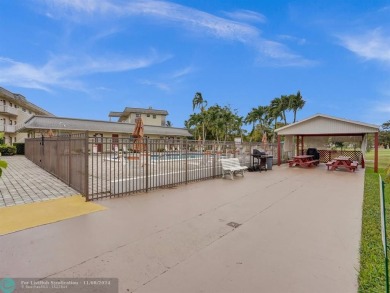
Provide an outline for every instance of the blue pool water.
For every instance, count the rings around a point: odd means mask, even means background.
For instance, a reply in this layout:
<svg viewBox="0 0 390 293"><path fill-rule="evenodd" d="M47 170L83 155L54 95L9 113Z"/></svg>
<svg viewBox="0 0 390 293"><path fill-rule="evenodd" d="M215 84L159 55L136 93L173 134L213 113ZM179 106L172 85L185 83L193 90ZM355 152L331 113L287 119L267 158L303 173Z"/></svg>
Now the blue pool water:
<svg viewBox="0 0 390 293"><path fill-rule="evenodd" d="M190 154L167 154L151 155L151 159L154 160L185 160L187 155L188 160L189 159L194 159L199 158L199 159L203 157L205 155L199 154L194 154L188 153Z"/></svg>

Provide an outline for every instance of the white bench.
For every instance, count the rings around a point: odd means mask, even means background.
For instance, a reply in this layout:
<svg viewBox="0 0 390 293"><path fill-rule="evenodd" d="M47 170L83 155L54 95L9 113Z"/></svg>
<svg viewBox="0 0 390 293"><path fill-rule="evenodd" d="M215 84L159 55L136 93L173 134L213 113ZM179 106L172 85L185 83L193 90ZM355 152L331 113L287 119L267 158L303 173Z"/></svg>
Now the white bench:
<svg viewBox="0 0 390 293"><path fill-rule="evenodd" d="M230 174L232 181L234 176L234 175L238 173L241 173L242 176L244 176L244 171L248 169L247 168L246 166L241 166L239 161L238 158L230 158L228 159L220 159L222 166L222 177L224 178L226 173Z"/></svg>

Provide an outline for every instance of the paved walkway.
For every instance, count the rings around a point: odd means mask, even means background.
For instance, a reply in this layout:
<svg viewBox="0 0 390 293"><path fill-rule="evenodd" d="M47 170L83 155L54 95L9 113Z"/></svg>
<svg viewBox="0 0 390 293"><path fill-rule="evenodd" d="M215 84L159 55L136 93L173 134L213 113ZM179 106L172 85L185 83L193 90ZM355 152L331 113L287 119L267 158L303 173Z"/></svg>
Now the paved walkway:
<svg viewBox="0 0 390 293"><path fill-rule="evenodd" d="M23 156L6 156L0 158L8 162L8 167L3 170L3 174L0 180L0 208L2 207L47 200L60 197L70 196L79 193L49 173L45 171L27 159Z"/></svg>
<svg viewBox="0 0 390 293"><path fill-rule="evenodd" d="M119 278L119 292L213 292L233 292L302 293L357 292L357 277L359 269L359 248L364 172L360 167L357 172L327 171L325 165L310 169L281 167L274 166L272 171L257 173L246 173L244 178L210 180L128 197L96 201L109 208L103 211L2 236L0 254L0 276L52 278L76 277L110 277ZM232 227L231 222L238 223L239 227Z"/></svg>

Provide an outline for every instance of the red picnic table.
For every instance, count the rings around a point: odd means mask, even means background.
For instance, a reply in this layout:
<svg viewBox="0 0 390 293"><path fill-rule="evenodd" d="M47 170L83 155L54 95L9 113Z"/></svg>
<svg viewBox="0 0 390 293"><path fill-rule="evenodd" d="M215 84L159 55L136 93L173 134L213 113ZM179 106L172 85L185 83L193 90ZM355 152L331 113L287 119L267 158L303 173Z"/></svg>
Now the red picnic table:
<svg viewBox="0 0 390 293"><path fill-rule="evenodd" d="M352 172L353 172L357 169L358 165L358 162L356 161L352 161L349 157L341 156L336 158L335 158L327 163L326 163L328 170L332 170L331 171L338 169L336 168L343 168L347 169Z"/></svg>
<svg viewBox="0 0 390 293"><path fill-rule="evenodd" d="M313 155L301 155L297 156L294 156L293 159L288 161L289 165L289 167L297 166L308 167L317 166L319 162L319 160L315 160L313 159Z"/></svg>

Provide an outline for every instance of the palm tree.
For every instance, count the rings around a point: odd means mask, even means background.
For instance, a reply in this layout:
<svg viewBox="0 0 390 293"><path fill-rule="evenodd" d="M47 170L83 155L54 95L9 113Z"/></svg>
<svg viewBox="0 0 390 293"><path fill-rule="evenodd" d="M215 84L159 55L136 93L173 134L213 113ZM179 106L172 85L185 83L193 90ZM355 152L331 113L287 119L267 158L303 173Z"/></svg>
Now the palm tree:
<svg viewBox="0 0 390 293"><path fill-rule="evenodd" d="M267 118L271 121L273 120L274 122L274 131L277 127L278 123L277 121L279 117L280 118L283 119L282 104L282 99L280 98L274 98L271 102L269 107L268 108ZM272 141L273 143L275 140L275 132L273 132Z"/></svg>
<svg viewBox="0 0 390 293"><path fill-rule="evenodd" d="M168 127L172 127L172 122L169 120L166 121L166 126Z"/></svg>
<svg viewBox="0 0 390 293"><path fill-rule="evenodd" d="M291 95L290 97L290 101L289 108L293 111L294 115L294 118L293 123L297 122L296 121L296 114L298 110L303 108L305 104L305 102L302 97L300 91L298 91L296 95Z"/></svg>
<svg viewBox="0 0 390 293"><path fill-rule="evenodd" d="M199 125L201 124L202 120L202 119L200 116L200 114L195 113L190 115L189 119L184 122L185 126L190 132L193 135L194 139L197 139L199 131Z"/></svg>
<svg viewBox="0 0 390 293"><path fill-rule="evenodd" d="M252 109L247 115L244 120L245 125L246 124L248 124L252 123L252 128L250 141L252 141L252 137L256 127L256 122L258 122L260 124L261 128L264 128L264 124L266 124L266 120L267 108L266 106L259 106L256 108L252 108Z"/></svg>
<svg viewBox="0 0 390 293"><path fill-rule="evenodd" d="M285 95L282 95L280 98L280 103L279 105L282 116L283 121L284 119L284 124L287 125L286 112L288 110L289 110L290 101L289 96Z"/></svg>
<svg viewBox="0 0 390 293"><path fill-rule="evenodd" d="M202 95L200 92L196 92L192 102L193 106L193 110L194 112L195 108L199 108L202 114L203 114L204 111L206 106L207 106L207 101L203 99ZM202 126L203 142L204 143L205 141L205 122L203 118ZM202 117L205 118L204 116Z"/></svg>
<svg viewBox="0 0 390 293"><path fill-rule="evenodd" d="M277 123L278 118L284 118L282 110L282 99L277 97L270 102L270 106L268 108L268 118L274 120L274 129L276 129Z"/></svg>

